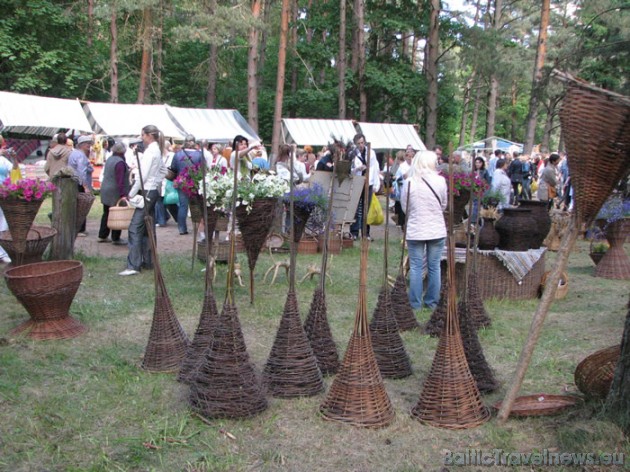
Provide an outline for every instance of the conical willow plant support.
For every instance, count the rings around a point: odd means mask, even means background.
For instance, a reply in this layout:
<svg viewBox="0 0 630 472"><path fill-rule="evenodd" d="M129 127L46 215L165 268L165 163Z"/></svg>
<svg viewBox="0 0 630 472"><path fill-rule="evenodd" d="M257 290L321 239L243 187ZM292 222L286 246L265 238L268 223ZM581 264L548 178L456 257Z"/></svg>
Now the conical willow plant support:
<svg viewBox="0 0 630 472"><path fill-rule="evenodd" d="M372 347L367 314L367 270L369 243L368 238L362 238L359 294L354 326L339 372L334 379L326 398L319 408L324 418L361 427L375 428L387 426L394 420L394 410L386 391ZM364 187L364 198L367 202L368 195L369 165ZM364 205L363 235L366 229L367 205ZM370 150L368 145L367 155L369 160Z"/></svg>
<svg viewBox="0 0 630 472"><path fill-rule="evenodd" d="M399 272L391 291L391 300L393 312L396 319L399 330L404 331L417 329L420 327L409 301L406 279L404 268L404 259L406 243L406 224L403 229L403 234L401 246L401 256L399 268ZM409 192L407 192L407 205L409 201Z"/></svg>
<svg viewBox="0 0 630 472"><path fill-rule="evenodd" d="M429 319L423 328L424 333L432 337L439 337L445 326L446 316L448 303L449 283L448 284L448 277L442 284L440 294L440 299L436 307L433 311Z"/></svg>
<svg viewBox="0 0 630 472"><path fill-rule="evenodd" d="M289 289L279 327L269 356L263 372L263 382L268 392L273 396L286 398L316 395L324 390L322 375L310 344L301 322L295 288L296 245L295 228L293 223L290 229L290 248ZM290 188L290 221L294 222L293 184ZM293 176L295 156L291 156L290 171Z"/></svg>
<svg viewBox="0 0 630 472"><path fill-rule="evenodd" d="M141 367L145 370L153 372L173 372L179 369L185 356L189 341L187 336L175 314L161 271L157 250L155 228L152 215L145 213L144 220L151 251L152 261L154 268L155 298L153 319L148 341ZM136 157L138 165L138 170L144 202L144 209L148 208L139 158L136 152Z"/></svg>
<svg viewBox="0 0 630 472"><path fill-rule="evenodd" d="M471 271L468 273L468 259L466 265L467 272L466 277L466 304L472 321L473 327L477 330L483 327L489 327L492 321L485 308L479 289L477 277L473 275L477 273L478 249L478 245L480 234L479 228L477 223L475 234L473 247L472 266ZM481 197L477 194L477 208L481 207Z"/></svg>
<svg viewBox="0 0 630 472"><path fill-rule="evenodd" d="M192 341L187 350L186 356L180 369L177 380L184 383L190 383L196 376L200 368L206 352L212 345L214 337L214 330L218 321L219 314L212 284L212 271L214 262L210 256L210 252L211 242L214 234L214 230L206 233L207 243L204 247L206 259L205 283L204 298L201 312L198 324ZM208 221L209 210L207 206L203 209L204 215L204 221ZM203 195L207 195L206 188L206 180L202 180L203 191Z"/></svg>
<svg viewBox="0 0 630 472"><path fill-rule="evenodd" d="M332 205L335 193L334 188L337 177L337 163L341 160L336 148L329 192L329 205L325 228L325 235L322 256L321 271L319 284L314 292L308 315L304 324L304 329L309 340L322 375L336 374L339 367L339 358L336 344L333 338L327 316L326 292L325 288L328 257L328 246L332 217Z"/></svg>
<svg viewBox="0 0 630 472"><path fill-rule="evenodd" d="M16 251L20 256L26 251L26 242L28 233L37 214L42 204L43 199L29 201L18 198L0 198L0 206L6 219L11 237Z"/></svg>
<svg viewBox="0 0 630 472"><path fill-rule="evenodd" d="M383 260L383 277L382 286L369 328L374 352L381 374L385 378L403 378L412 374L411 362L405 349L394 313L388 281L388 257L389 235L389 193L387 193L386 202ZM389 172L389 165L387 171Z"/></svg>
<svg viewBox="0 0 630 472"><path fill-rule="evenodd" d="M230 246L226 287L226 295L222 310L215 328L212 341L202 358L196 375L192 380L190 386L189 402L193 410L202 417L210 419L217 418L243 418L252 416L265 410L268 405L259 380L248 354L239 318L238 310L234 302L234 272L236 252L235 241L235 222L233 218L230 230ZM236 195L238 173L234 173L234 195ZM235 199L231 205L233 214L235 210Z"/></svg>
<svg viewBox="0 0 630 472"><path fill-rule="evenodd" d="M476 383L470 371L463 346L456 309L455 259L454 255L453 220L452 214L449 212L448 239L448 279L449 287L446 323L442 332L429 374L424 383L423 389L418 402L411 412L412 416L424 423L447 429L464 429L478 426L489 420L490 413L483 403ZM453 175L451 162L449 176L449 204L451 208L453 203L452 184Z"/></svg>

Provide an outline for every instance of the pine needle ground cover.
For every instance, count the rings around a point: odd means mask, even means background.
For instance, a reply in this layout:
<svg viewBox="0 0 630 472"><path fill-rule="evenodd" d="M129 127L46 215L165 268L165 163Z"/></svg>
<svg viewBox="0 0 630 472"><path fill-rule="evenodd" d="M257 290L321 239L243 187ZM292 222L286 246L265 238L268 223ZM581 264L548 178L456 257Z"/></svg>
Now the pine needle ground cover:
<svg viewBox="0 0 630 472"><path fill-rule="evenodd" d="M414 373L406 379L384 381L396 413L393 424L380 430L365 430L326 421L317 413L325 395L287 400L268 397L269 409L247 420L203 420L188 409L188 387L176 381L176 375L143 372L140 366L151 324L154 294L152 272L124 278L116 276L125 259L93 257L80 253L75 256L86 265L83 280L70 312L89 327L89 332L73 340L45 342L9 337L8 332L29 316L1 282L0 293L0 471L238 471L261 470L311 471L410 471L442 469L446 451L463 451L467 448L527 452L548 449L559 452L624 452L630 459L630 446L616 427L597 416L598 404L589 403L558 416L511 420L502 428L493 420L476 429L452 432L422 425L410 416L430 367L438 340L414 330L401 333ZM567 298L554 302L520 394L550 394L577 393L572 377L576 366L586 355L620 341L628 298L628 282L593 278L588 243L581 240L572 253L568 272L571 284ZM503 301L485 302L493 326L479 331L481 344L501 386L497 392L483 397L488 406L502 399L517 362L537 301ZM236 300L248 350L259 375L267 360L282 313L287 286L277 282L272 286L262 283L262 275L279 257L263 252L257 264L257 297L251 306L248 287L236 286ZM358 286L359 248L353 248L333 257L328 269L334 283L327 286L328 315L334 338L342 356L353 327ZM161 257L162 272L177 316L189 336L197 325L204 294L204 277L199 263L191 272L189 252ZM306 318L317 279L296 285L301 319ZM368 274L378 274L382 265L382 240L371 244ZM368 310L373 311L382 282L380 276L368 276ZM321 263L319 254L298 256L297 278L306 272L308 265ZM215 285L217 301L221 305L225 292L225 266L220 264ZM420 324L428 321L429 311L418 313ZM397 241L392 241L392 251L398 250ZM556 256L548 255L548 268ZM239 256L244 268L246 256ZM326 377L326 391L332 378Z"/></svg>

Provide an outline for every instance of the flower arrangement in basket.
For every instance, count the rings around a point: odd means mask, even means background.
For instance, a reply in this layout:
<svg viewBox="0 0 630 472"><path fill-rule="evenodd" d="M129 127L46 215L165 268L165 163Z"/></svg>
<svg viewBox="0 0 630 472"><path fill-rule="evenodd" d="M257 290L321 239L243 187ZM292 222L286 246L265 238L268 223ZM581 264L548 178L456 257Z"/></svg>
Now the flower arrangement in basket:
<svg viewBox="0 0 630 472"><path fill-rule="evenodd" d="M490 209L496 212L496 208L502 203L507 203L503 194L498 190L487 190L483 195L481 199L481 204L483 209Z"/></svg>
<svg viewBox="0 0 630 472"><path fill-rule="evenodd" d="M600 222L600 227L604 227L616 222L625 218L630 218L630 197L625 196L620 192L614 192L606 201L596 216L595 220Z"/></svg>
<svg viewBox="0 0 630 472"><path fill-rule="evenodd" d="M277 198L284 196L289 190L289 185L287 181L270 171L266 174L261 172L254 175L251 179L245 178L240 180L237 187L236 202L236 207L245 206L248 213L251 211L253 202L258 199Z"/></svg>
<svg viewBox="0 0 630 472"><path fill-rule="evenodd" d="M12 183L10 178L7 178L0 186L0 199L20 199L28 202L35 201L40 201L50 194L56 189L55 185L37 178L35 179L21 179L14 183Z"/></svg>
<svg viewBox="0 0 630 472"><path fill-rule="evenodd" d="M316 209L321 209L324 213L327 207L328 201L327 197L321 185L315 183L311 185L307 184L302 184L295 187L292 192L286 193L283 198L284 205L288 208L293 201L294 209L294 238L295 242L299 242L305 227L312 213Z"/></svg>
<svg viewBox="0 0 630 472"><path fill-rule="evenodd" d="M187 167L180 171L178 175L173 182L173 187L180 190L191 199L197 199L201 193L200 189L200 185L204 177L203 169L200 163L198 163Z"/></svg>
<svg viewBox="0 0 630 472"><path fill-rule="evenodd" d="M205 198L207 206L214 206L215 210L224 213L228 213L231 207L231 203L233 196L234 176L231 170L224 174L218 171L214 171L210 170L206 175L205 180ZM199 195L203 195L203 183L199 182Z"/></svg>

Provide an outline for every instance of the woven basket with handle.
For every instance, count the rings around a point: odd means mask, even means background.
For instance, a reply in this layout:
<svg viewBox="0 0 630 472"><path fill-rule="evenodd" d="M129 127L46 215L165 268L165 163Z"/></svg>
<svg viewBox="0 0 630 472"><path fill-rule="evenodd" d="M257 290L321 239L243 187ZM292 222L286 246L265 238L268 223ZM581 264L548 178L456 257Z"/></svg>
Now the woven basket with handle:
<svg viewBox="0 0 630 472"><path fill-rule="evenodd" d="M112 230L127 230L131 221L135 208L129 205L125 200L120 198L115 206L109 208L109 213L107 223L108 228Z"/></svg>

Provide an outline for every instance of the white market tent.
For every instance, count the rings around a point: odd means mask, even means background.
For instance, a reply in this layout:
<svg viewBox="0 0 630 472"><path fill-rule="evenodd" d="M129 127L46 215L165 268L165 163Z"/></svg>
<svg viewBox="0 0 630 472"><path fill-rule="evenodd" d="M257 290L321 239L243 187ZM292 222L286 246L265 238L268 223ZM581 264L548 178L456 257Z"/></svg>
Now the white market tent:
<svg viewBox="0 0 630 472"><path fill-rule="evenodd" d="M357 132L351 120L302 119L290 119L284 118L282 121L282 130L283 142L289 144L320 146L324 146L330 144L335 139L339 140L345 143L352 140L354 136Z"/></svg>
<svg viewBox="0 0 630 472"><path fill-rule="evenodd" d="M52 136L61 129L67 129L79 132L91 132L92 128L86 117L78 100L74 99L64 99L20 94L1 91L0 96L0 131L21 134L39 136Z"/></svg>
<svg viewBox="0 0 630 472"><path fill-rule="evenodd" d="M358 125L365 136L367 142L371 144L372 149L379 150L384 150L405 149L409 144L416 150L427 150L425 146L413 125L407 124L379 123L373 123L359 122Z"/></svg>
<svg viewBox="0 0 630 472"><path fill-rule="evenodd" d="M249 141L256 140L260 141L260 138L238 111L233 109L211 109L183 108L166 105L166 109L172 120L178 124L180 128L184 130L189 134L194 135L197 140L206 140L210 142L230 143L236 135L241 135L249 139Z"/></svg>
<svg viewBox="0 0 630 472"><path fill-rule="evenodd" d="M522 152L523 150L523 144L513 142L504 138L493 136L482 140L459 147L458 150L464 150L468 151L479 150L485 150L492 151L499 149L511 152L515 151Z"/></svg>
<svg viewBox="0 0 630 472"><path fill-rule="evenodd" d="M92 125L94 132L114 137L136 137L140 135L143 127L147 125L155 125L167 137L179 139L183 138L187 133L178 127L169 116L165 105L122 104L87 102L83 107L89 121Z"/></svg>

